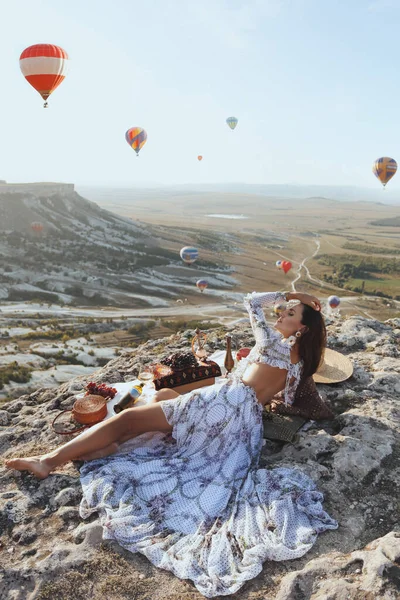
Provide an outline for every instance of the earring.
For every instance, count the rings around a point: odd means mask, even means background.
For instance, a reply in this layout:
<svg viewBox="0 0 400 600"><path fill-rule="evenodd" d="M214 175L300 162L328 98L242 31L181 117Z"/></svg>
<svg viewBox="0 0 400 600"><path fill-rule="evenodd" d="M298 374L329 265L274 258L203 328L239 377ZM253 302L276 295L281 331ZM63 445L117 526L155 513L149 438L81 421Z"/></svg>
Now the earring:
<svg viewBox="0 0 400 600"><path fill-rule="evenodd" d="M297 331L295 335L292 335L287 338L287 342L290 346L294 346L294 345L301 336L302 335L300 331Z"/></svg>

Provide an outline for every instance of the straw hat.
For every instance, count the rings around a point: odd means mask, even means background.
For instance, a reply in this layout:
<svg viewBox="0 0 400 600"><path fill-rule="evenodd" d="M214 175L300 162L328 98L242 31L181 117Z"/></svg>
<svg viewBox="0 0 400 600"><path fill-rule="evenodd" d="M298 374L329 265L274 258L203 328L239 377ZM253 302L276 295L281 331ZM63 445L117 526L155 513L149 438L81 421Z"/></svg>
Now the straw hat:
<svg viewBox="0 0 400 600"><path fill-rule="evenodd" d="M353 365L349 358L334 350L326 348L323 361L317 371L313 376L314 381L317 383L326 383L326 384L342 382L351 377L353 370Z"/></svg>

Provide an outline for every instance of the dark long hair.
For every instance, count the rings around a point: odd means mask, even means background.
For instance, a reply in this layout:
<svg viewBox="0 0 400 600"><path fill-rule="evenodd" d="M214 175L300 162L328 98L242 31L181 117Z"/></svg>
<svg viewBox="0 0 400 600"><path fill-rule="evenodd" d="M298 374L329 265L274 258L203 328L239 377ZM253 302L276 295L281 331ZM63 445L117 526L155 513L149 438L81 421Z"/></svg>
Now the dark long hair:
<svg viewBox="0 0 400 600"><path fill-rule="evenodd" d="M307 305L303 305L303 311L301 321L302 324L307 327L307 331L303 333L299 340L298 344L300 357L303 361L303 377L307 377L313 375L317 370L323 358L326 345L326 329L323 317L320 311L317 311Z"/></svg>

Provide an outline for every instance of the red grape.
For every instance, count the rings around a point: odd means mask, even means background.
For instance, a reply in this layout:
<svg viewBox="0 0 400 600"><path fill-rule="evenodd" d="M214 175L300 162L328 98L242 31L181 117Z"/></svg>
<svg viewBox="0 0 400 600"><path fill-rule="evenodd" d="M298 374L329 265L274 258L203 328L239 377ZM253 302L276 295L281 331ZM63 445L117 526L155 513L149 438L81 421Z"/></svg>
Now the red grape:
<svg viewBox="0 0 400 600"><path fill-rule="evenodd" d="M105 398L113 398L118 393L116 389L112 387L108 386L104 383L97 384L93 382L88 382L86 386L86 395L93 394L99 395Z"/></svg>

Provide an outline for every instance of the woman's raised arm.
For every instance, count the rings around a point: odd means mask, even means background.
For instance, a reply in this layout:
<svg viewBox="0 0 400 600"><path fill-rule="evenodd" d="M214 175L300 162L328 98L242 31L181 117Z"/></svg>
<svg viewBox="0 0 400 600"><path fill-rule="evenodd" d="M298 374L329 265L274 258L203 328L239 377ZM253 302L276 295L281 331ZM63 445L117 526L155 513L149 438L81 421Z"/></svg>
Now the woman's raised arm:
<svg viewBox="0 0 400 600"><path fill-rule="evenodd" d="M244 296L244 304L249 314L251 324L254 335L257 342L264 342L271 337L273 331L266 322L265 316L263 311L263 307L270 307L279 302L286 302L286 295L282 292L270 292L260 293L254 292Z"/></svg>
<svg viewBox="0 0 400 600"><path fill-rule="evenodd" d="M309 306L315 310L320 311L321 307L320 300L316 297L306 293L298 292L286 292L286 300L288 301L293 300L297 300L304 304Z"/></svg>

